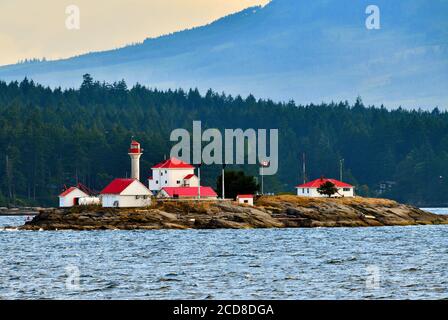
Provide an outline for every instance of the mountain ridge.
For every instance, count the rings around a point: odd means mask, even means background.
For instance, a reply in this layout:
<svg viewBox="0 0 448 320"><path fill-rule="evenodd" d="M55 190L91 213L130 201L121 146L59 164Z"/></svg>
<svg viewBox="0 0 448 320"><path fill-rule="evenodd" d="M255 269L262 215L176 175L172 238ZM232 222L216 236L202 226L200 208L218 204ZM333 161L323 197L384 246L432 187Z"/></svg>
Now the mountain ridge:
<svg viewBox="0 0 448 320"><path fill-rule="evenodd" d="M395 1L378 0L377 4L381 10L381 30L366 30L365 25L367 1L329 0L309 1L273 0L265 6L250 7L240 12L229 15L207 25L144 40L142 43L104 51L89 53L68 59L29 64L0 67L0 80L22 80L25 76L43 84L53 87L78 87L83 73L91 73L95 78L110 82L124 79L130 84L139 83L160 89L189 88L199 88L203 92L210 88L234 95L254 95L263 98L270 98L276 101L287 101L291 99L303 104L347 100L352 100L360 94L367 104L384 105L394 108L398 107L431 109L437 107L444 109L448 107L448 97L444 89L448 84L448 19L444 19L448 10L448 1L434 0L429 4L423 0Z"/></svg>

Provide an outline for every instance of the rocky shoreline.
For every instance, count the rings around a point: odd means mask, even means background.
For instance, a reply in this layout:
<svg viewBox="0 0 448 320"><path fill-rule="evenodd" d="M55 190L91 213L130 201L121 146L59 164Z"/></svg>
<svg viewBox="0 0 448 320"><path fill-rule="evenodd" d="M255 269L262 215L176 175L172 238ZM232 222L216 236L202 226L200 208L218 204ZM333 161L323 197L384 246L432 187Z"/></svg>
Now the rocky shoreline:
<svg viewBox="0 0 448 320"><path fill-rule="evenodd" d="M15 208L0 207L0 216L23 216L38 215L41 211L46 209L39 207L13 207Z"/></svg>
<svg viewBox="0 0 448 320"><path fill-rule="evenodd" d="M394 201L382 199L354 198L332 199L301 198L294 196L265 196L256 200L254 207L240 205L229 201L224 202L216 201L210 202L182 201L156 202L150 208L128 209L115 209L96 207L77 207L69 209L41 209L38 215L31 221L20 227L21 230L122 230L185 229L218 229L223 228L242 229L246 228L345 227L402 226L448 224L448 216L443 216L430 213L408 205L400 204Z"/></svg>

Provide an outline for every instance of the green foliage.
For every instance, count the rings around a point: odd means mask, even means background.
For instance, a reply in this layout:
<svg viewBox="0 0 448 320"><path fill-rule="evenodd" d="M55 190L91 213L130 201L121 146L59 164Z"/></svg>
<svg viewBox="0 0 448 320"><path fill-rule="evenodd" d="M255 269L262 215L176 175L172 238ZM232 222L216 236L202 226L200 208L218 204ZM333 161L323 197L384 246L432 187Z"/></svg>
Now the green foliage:
<svg viewBox="0 0 448 320"><path fill-rule="evenodd" d="M322 195L326 195L326 196L330 197L334 195L338 192L338 188L332 182L328 181L324 183L317 189L317 192Z"/></svg>
<svg viewBox="0 0 448 320"><path fill-rule="evenodd" d="M242 171L225 171L225 183L224 181L225 189L225 196L227 199L231 198L236 199L238 194L255 194L259 190L259 186L253 176L248 176ZM219 197L223 196L222 195L222 173L217 179L217 189Z"/></svg>
<svg viewBox="0 0 448 320"><path fill-rule="evenodd" d="M0 192L3 196L1 203L11 203L13 198L43 205L56 205L58 194L64 186L81 182L92 189L101 190L113 177L125 177L129 175L130 165L127 149L132 135L141 142L145 151L142 157L142 181L150 174L150 166L168 156L173 143L168 141L172 130L178 128L192 129L192 120L202 120L204 128L279 129L279 170L277 176L264 178L264 192L291 192L301 180L301 155L306 152L308 180L322 176L338 178L339 174L339 160L344 158L344 180L356 186L357 190L375 197L380 181L393 181L395 186L384 195L400 201L427 204L447 204L448 184L448 112L437 110L433 112L397 110L364 106L360 98L353 106L346 102L301 106L293 102L277 103L270 100L256 100L252 95L245 99L209 91L203 96L196 90L169 90L164 92L139 85L129 88L123 80L112 84L101 83L86 74L80 90L43 87L27 79L20 82L0 82ZM220 173L220 166L203 166L201 176L203 185L215 185L216 178ZM229 166L228 170L241 170L258 178L258 166ZM7 155L9 160L8 170L5 161Z"/></svg>

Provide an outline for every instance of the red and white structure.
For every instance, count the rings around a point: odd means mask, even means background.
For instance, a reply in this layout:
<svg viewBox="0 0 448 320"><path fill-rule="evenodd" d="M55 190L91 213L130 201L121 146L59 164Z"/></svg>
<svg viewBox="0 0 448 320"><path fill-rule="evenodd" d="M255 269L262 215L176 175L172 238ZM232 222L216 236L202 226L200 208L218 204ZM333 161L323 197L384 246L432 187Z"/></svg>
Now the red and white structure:
<svg viewBox="0 0 448 320"><path fill-rule="evenodd" d="M141 149L140 143L134 140L131 143L128 154L130 156L131 160L131 178L133 179L140 180L140 165L139 167L140 162L140 158L142 154L143 149Z"/></svg>
<svg viewBox="0 0 448 320"><path fill-rule="evenodd" d="M199 181L198 177L194 174L195 167L178 159L173 157L158 164L152 167L152 176L148 180L149 189L155 192L159 192L162 188L167 187L199 187Z"/></svg>
<svg viewBox="0 0 448 320"><path fill-rule="evenodd" d="M320 186L327 182L330 182L334 184L339 191L332 197L354 197L354 186L334 179L321 178L296 186L298 196L309 197L327 197L324 195L320 194L317 190Z"/></svg>
<svg viewBox="0 0 448 320"><path fill-rule="evenodd" d="M199 187L163 187L159 192L157 196L159 198L185 199L194 199L198 198L199 192ZM210 187L200 186L200 196L201 200L215 200L219 197L214 190Z"/></svg>
<svg viewBox="0 0 448 320"><path fill-rule="evenodd" d="M100 198L91 194L93 192L79 182L78 185L74 187L69 187L57 197L59 197L59 207L64 208L78 206L97 205L101 204Z"/></svg>
<svg viewBox="0 0 448 320"><path fill-rule="evenodd" d="M59 207L64 208L76 206L80 205L80 199L85 198L90 196L88 194L77 187L70 187L67 189L58 196L59 198Z"/></svg>
<svg viewBox="0 0 448 320"><path fill-rule="evenodd" d="M239 204L243 204L253 206L254 204L254 196L250 194L244 194L242 195L237 195L237 201Z"/></svg>
<svg viewBox="0 0 448 320"><path fill-rule="evenodd" d="M102 206L110 208L124 208L145 207L150 205L152 193L145 185L136 179L115 179L100 192L101 198Z"/></svg>
<svg viewBox="0 0 448 320"><path fill-rule="evenodd" d="M172 157L152 167L152 175L148 180L148 185L150 190L157 195L158 198L173 198L180 199L195 198L208 200L213 199L217 199L217 193L210 187L204 186L200 186L200 178L195 173L195 167L176 158Z"/></svg>

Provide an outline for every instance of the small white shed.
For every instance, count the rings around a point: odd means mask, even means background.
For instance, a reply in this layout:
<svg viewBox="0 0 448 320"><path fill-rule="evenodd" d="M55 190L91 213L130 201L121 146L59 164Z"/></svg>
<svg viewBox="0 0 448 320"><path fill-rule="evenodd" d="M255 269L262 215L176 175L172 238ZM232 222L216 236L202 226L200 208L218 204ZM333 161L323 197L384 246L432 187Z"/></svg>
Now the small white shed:
<svg viewBox="0 0 448 320"><path fill-rule="evenodd" d="M59 196L59 207L64 208L80 205L80 199L90 196L88 194L76 187L71 187L62 192Z"/></svg>
<svg viewBox="0 0 448 320"><path fill-rule="evenodd" d="M252 206L254 205L253 198L255 197L252 195L247 194L243 195L237 195L237 200L239 204L244 204Z"/></svg>
<svg viewBox="0 0 448 320"><path fill-rule="evenodd" d="M151 205L151 198L152 194L150 190L138 180L134 179L114 179L101 193L101 201L103 207L127 208L138 207L145 207Z"/></svg>

